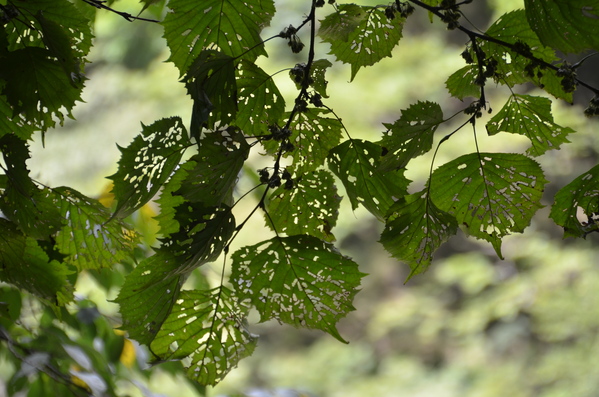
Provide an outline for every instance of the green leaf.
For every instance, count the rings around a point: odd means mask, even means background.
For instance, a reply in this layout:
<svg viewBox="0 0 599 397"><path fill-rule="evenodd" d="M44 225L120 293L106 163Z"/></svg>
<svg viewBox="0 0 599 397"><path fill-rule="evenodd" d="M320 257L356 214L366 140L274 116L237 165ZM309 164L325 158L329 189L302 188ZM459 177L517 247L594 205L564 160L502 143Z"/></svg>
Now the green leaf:
<svg viewBox="0 0 599 397"><path fill-rule="evenodd" d="M407 188L409 181L403 174L403 170L397 171L379 172L383 151L383 147L367 141L349 140L331 150L328 158L329 162L329 167L342 182L352 204L354 210L361 204L380 220L384 220L388 210L397 200L407 194Z"/></svg>
<svg viewBox="0 0 599 397"><path fill-rule="evenodd" d="M569 142L565 136L575 131L567 127L562 127L554 123L551 111L551 102L548 98L526 95L513 94L501 110L487 123L486 127L489 135L494 135L503 131L526 136L532 142L532 146L527 150L527 154L534 156L538 156L544 154L547 150L558 149L561 144Z"/></svg>
<svg viewBox="0 0 599 397"><path fill-rule="evenodd" d="M558 191L554 199L554 203L551 210L550 216L556 223L564 228L564 237L585 237L588 233L599 230L599 166L595 166L575 179L570 183ZM579 220L577 214L580 210L588 218L584 222Z"/></svg>
<svg viewBox="0 0 599 397"><path fill-rule="evenodd" d="M60 62L49 58L50 52L44 49L35 47L29 47L8 52L0 64L0 77L6 80L3 92L15 115L22 113L29 120L35 123L38 128L45 130L55 125L55 116L62 124L65 115L72 118L71 110L80 97L82 86L74 87L69 77L65 74Z"/></svg>
<svg viewBox="0 0 599 397"><path fill-rule="evenodd" d="M48 255L35 240L22 234L13 223L5 219L0 218L0 280L14 285L56 305L64 305L72 300L72 288L67 280L68 271L64 265L55 260L50 260Z"/></svg>
<svg viewBox="0 0 599 397"><path fill-rule="evenodd" d="M7 101L5 96L0 95L0 138L6 134L12 132L19 138L25 141L30 139L36 129L31 124L31 123L21 115L14 115L12 107ZM2 91L0 83L0 92Z"/></svg>
<svg viewBox="0 0 599 397"><path fill-rule="evenodd" d="M111 216L109 211L99 202L69 188L63 187L53 190L55 205L59 210L64 223L56 238L56 246L59 252L67 256L66 261L76 266L78 270L89 269L111 268L115 264L129 257L137 243L137 236L123 223L116 219L110 220Z"/></svg>
<svg viewBox="0 0 599 397"><path fill-rule="evenodd" d="M240 64L237 72L238 102L237 120L233 123L238 126L246 135L253 136L264 135L267 131L268 126L277 123L285 111L285 102L277 87L274 83L271 76L266 73L259 67L253 63L243 60Z"/></svg>
<svg viewBox="0 0 599 397"><path fill-rule="evenodd" d="M182 75L186 73L193 60L205 49L218 50L229 56L236 57L243 55L247 59L253 61L260 55L267 55L262 45L257 45L261 42L260 31L269 24L275 12L274 2L270 0L244 0L240 1L222 0L205 0L200 4L194 0L173 0L168 3L168 7L172 10L162 23L165 30L164 36L171 51L170 60L178 67Z"/></svg>
<svg viewBox="0 0 599 397"><path fill-rule="evenodd" d="M209 291L182 291L169 317L164 323L162 328L151 345L151 350L163 360L178 360L189 357L192 362L186 367L189 378L203 385L215 385L221 381L229 371L237 365L240 360L252 354L257 342L257 336L249 332L246 325L247 308L240 306L232 292L227 288L222 286Z"/></svg>
<svg viewBox="0 0 599 397"><path fill-rule="evenodd" d="M171 312L173 306L178 299L181 287L186 280L189 273L185 274L177 272L178 263L169 252L160 252L150 257L145 259L127 276L118 296L114 301L120 305L119 309L123 320L122 329L127 330L129 337L143 344L149 345L155 337L166 319Z"/></svg>
<svg viewBox="0 0 599 397"><path fill-rule="evenodd" d="M80 78L81 67L71 46L71 40L65 29L58 23L46 17L40 10L35 16L41 27L43 41L52 56L54 56L62 67L65 73L70 80L72 84L76 86Z"/></svg>
<svg viewBox="0 0 599 397"><path fill-rule="evenodd" d="M530 25L544 45L551 47L566 53L578 53L588 49L599 50L599 25L597 21L599 17L599 0L525 0L526 16Z"/></svg>
<svg viewBox="0 0 599 397"><path fill-rule="evenodd" d="M185 150L190 144L186 129L179 117L173 117L159 120L148 126L142 125L142 131L127 148L118 147L122 154L119 164L119 169L115 174L109 177L114 183L113 192L118 203L114 215L122 219L140 208L153 198L178 164Z"/></svg>
<svg viewBox="0 0 599 397"><path fill-rule="evenodd" d="M384 124L388 130L378 144L389 151L381 158L380 162L379 171L384 172L400 169L405 167L411 159L426 153L432 148L434 134L437 128L443 121L443 114L441 108L437 103L428 102L419 102L402 111L401 117L392 124Z"/></svg>
<svg viewBox="0 0 599 397"><path fill-rule="evenodd" d="M272 319L299 327L322 329L341 341L345 342L336 329L336 323L354 308L352 302L364 274L358 272L358 265L350 259L342 255L330 244L311 236L299 235L290 237L276 237L253 246L244 247L233 254L232 259L234 264L231 279L241 302L248 300L254 305L260 314L260 322Z"/></svg>
<svg viewBox="0 0 599 397"><path fill-rule="evenodd" d="M440 167L432 174L430 182L430 198L439 209L455 216L459 225L463 226L467 232L477 238L491 242L497 253L501 258L501 238L515 232L521 232L528 226L533 215L541 206L540 201L546 181L541 168L535 161L523 155L498 153L475 153L462 156Z"/></svg>
<svg viewBox="0 0 599 397"><path fill-rule="evenodd" d="M407 263L411 267L411 272L406 281L415 275L425 272L431 263L434 251L457 232L457 223L455 217L439 209L430 199L426 190L407 196L397 202L390 208L387 222L380 241L387 251L396 258Z"/></svg>
<svg viewBox="0 0 599 397"><path fill-rule="evenodd" d="M289 235L308 234L327 241L332 241L336 240L331 231L337 221L338 214L341 198L337 193L337 189L332 175L327 170L317 170L298 177L293 180L293 187L287 190L283 185L272 193L266 207L267 212L266 221L267 225L277 232Z"/></svg>
<svg viewBox="0 0 599 397"><path fill-rule="evenodd" d="M461 100L467 97L473 97L478 98L481 94L481 87L475 83L479 72L477 65L467 65L452 74L445 83L448 91L452 96Z"/></svg>
<svg viewBox="0 0 599 397"><path fill-rule="evenodd" d="M200 132L202 127L214 128L217 122L221 125L226 124L235 119L237 111L237 90L235 74L235 58L213 50L203 50L190 67L184 80L188 91L194 102L192 110L191 134L196 140L200 140Z"/></svg>
<svg viewBox="0 0 599 397"><path fill-rule="evenodd" d="M326 91L328 83L329 82L325 79L326 69L333 66L329 60L325 59L315 60L312 64L312 75L313 81L312 85L315 91L323 97L327 98L329 97Z"/></svg>
<svg viewBox="0 0 599 397"><path fill-rule="evenodd" d="M340 4L335 12L327 16L321 23L318 34L324 41L331 44L331 54L335 55L338 60L351 65L351 77L352 81L361 67L374 65L385 57L391 57L393 48L397 45L402 36L402 30L405 19L397 17L390 20L385 15L384 8L365 6L360 6L353 4Z"/></svg>

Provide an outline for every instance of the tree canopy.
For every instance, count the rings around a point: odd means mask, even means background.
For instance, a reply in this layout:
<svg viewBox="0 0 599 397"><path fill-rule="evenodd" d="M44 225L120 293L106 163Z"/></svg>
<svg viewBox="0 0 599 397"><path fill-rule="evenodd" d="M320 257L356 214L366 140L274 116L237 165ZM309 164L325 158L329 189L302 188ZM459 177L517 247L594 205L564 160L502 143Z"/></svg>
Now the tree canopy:
<svg viewBox="0 0 599 397"><path fill-rule="evenodd" d="M482 33L462 15L473 0L408 0L381 5L307 1L303 13L293 16L271 37L261 36L281 6L271 0L141 1L143 9L167 9L163 20L118 11L119 2L88 0L0 0L0 148L3 158L0 180L0 280L4 282L0 299L0 336L15 360L28 360L30 372L18 372L10 382L10 393L56 387L76 395L116 395L110 368L134 340L147 347L152 364L176 362L200 388L217 384L244 358L252 354L258 341L247 314L255 309L261 322L269 320L328 333L341 342L346 342L336 323L354 309L353 302L364 276L356 262L335 248L335 232L341 200L348 199L353 209L363 207L385 226L379 240L387 252L410 268L409 279L428 270L435 252L461 229L472 238L487 241L501 259L503 237L525 231L541 203L547 179L538 157L567 145L574 130L553 121L552 101L572 102L575 90L585 90L593 96L582 113L590 118L599 114L599 89L577 76L588 56L571 65L565 55L599 50L599 0L524 0L525 8L502 15ZM32 178L27 164L32 137L55 133L82 98L96 12L111 13L133 23L160 23L179 77L193 103L190 121L174 115L146 125L127 147L122 147L118 170L111 176L113 200L107 204L69 187L46 186ZM343 109L332 109L326 101L337 93L327 88L327 73L338 64L350 64L349 80L388 57L402 39L404 23L416 13L424 13L464 36L463 68L447 73L446 90L464 106L449 115L442 105L423 97L396 115L396 121L383 124L379 140L352 139L352 126L343 123ZM599 230L599 165L578 176L556 193L549 217L564 230L564 237L584 238ZM81 274L90 274L109 287L118 285L119 321L105 320L90 302L77 300L74 285ZM149 249L144 249L135 216L151 201L158 204L159 240ZM514 133L530 140L530 147L520 154L479 150L478 134L498 135L508 141ZM444 143L461 131L470 131L477 150L440 164L434 159ZM302 60L281 71L264 70L258 62L278 40ZM233 240L247 231L248 219L261 216L274 237L230 252ZM429 175L417 192L405 174L414 158L434 152ZM44 307L40 322L48 334L32 333L23 323L25 298ZM298 91L294 98L284 98L272 76L286 72ZM223 272L216 284L195 270L217 260ZM504 103L490 103L487 93L490 84L503 88ZM249 170L248 159L256 153L264 156L269 166ZM256 197L258 203L246 215L234 210L238 203ZM69 340L67 326L83 334L80 344ZM95 349L83 340L103 339L103 349ZM544 91L543 96L518 89L530 85ZM457 127L448 133L440 127L457 121ZM239 188L247 180L254 186L247 192ZM441 129L446 132L436 145L434 139ZM482 124L484 112L492 116Z"/></svg>

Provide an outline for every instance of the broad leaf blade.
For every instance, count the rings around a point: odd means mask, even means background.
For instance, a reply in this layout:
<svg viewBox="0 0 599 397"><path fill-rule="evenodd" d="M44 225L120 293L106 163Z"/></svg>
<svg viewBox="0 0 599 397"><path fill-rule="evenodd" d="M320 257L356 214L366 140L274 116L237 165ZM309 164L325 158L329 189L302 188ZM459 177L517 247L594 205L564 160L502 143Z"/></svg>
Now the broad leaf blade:
<svg viewBox="0 0 599 397"><path fill-rule="evenodd" d="M431 263L434 251L457 232L457 223L455 217L441 210L431 202L425 190L415 194L409 195L396 203L390 208L387 222L380 241L388 252L398 259L405 262L410 266L411 270L408 280L415 275L425 272Z"/></svg>
<svg viewBox="0 0 599 397"><path fill-rule="evenodd" d="M445 84L448 91L453 97L463 100L467 97L471 97L478 98L481 94L481 87L475 83L479 73L478 67L475 65L467 65L452 74L447 80Z"/></svg>
<svg viewBox="0 0 599 397"><path fill-rule="evenodd" d="M380 172L379 168L383 151L382 147L368 141L349 140L331 150L328 159L330 168L343 183L350 200L354 209L361 204L380 220L384 220L388 210L395 201L407 194L407 188L409 181L403 174L403 170L399 171Z"/></svg>
<svg viewBox="0 0 599 397"><path fill-rule="evenodd" d="M531 141L532 145L527 151L527 155L538 156L544 154L547 150L558 149L561 144L569 142L565 136L575 131L567 127L562 127L554 123L551 111L551 101L547 98L525 95L513 94L504 106L486 125L487 131L491 136L503 131L526 136Z"/></svg>
<svg viewBox="0 0 599 397"><path fill-rule="evenodd" d="M599 1L595 0L525 0L526 16L530 25L544 45L557 49L565 53L578 53L588 49L599 50L599 7Z"/></svg>
<svg viewBox="0 0 599 397"><path fill-rule="evenodd" d="M260 31L269 24L275 12L274 2L270 0L244 0L240 1L222 0L203 0L200 4L195 0L173 0L168 3L168 7L172 10L162 23L165 30L164 36L171 51L170 60L179 68L181 75L185 73L195 58L205 49L218 49L227 55L234 57L243 55L247 59L254 60L260 55L266 55L263 46L255 46L261 42Z"/></svg>
<svg viewBox="0 0 599 397"><path fill-rule="evenodd" d="M336 329L336 323L348 313L354 309L352 305L353 298L357 291L363 274L359 272L357 264L335 250L333 246L311 236L300 235L289 237L276 237L253 246L242 248L233 254L232 258L234 265L230 281L236 288L240 301L248 300L257 308L262 321L273 319L298 327L315 328L327 332L339 340L345 342Z"/></svg>
<svg viewBox="0 0 599 397"><path fill-rule="evenodd" d="M502 237L515 232L521 232L528 226L533 215L541 206L540 201L546 181L541 168L535 161L523 155L517 154L489 153L475 153L462 156L440 167L432 174L430 184L430 198L439 209L455 216L459 225L465 227L466 231L477 238L483 239L492 243L498 255L502 257L500 248Z"/></svg>
<svg viewBox="0 0 599 397"><path fill-rule="evenodd" d="M578 177L559 191L555 196L554 203L551 210L550 216L556 223L564 228L564 237L586 237L587 234L593 231L599 231L599 166L596 166ZM585 221L580 221L576 215L580 209L588 219Z"/></svg>
<svg viewBox="0 0 599 397"><path fill-rule="evenodd" d="M267 212L266 223L276 231L287 235L308 234L327 241L335 241L331 229L336 225L341 198L338 194L333 177L327 170L317 170L296 178L291 189L286 189L283 185L274 191L270 197L266 208Z"/></svg>
<svg viewBox="0 0 599 397"><path fill-rule="evenodd" d="M263 135L266 133L268 126L277 123L285 111L285 101L271 77L255 64L247 61L242 61L237 71L237 86L239 90L238 111L235 123L246 135L253 136Z"/></svg>
<svg viewBox="0 0 599 397"><path fill-rule="evenodd" d="M379 169L380 172L385 172L393 170L397 170L406 166L410 160L428 152L432 147L434 134L437 128L443 121L443 114L441 108L437 103L428 102L419 102L402 111L401 117L392 124L384 124L388 129L381 140L378 144L389 151L381 158Z"/></svg>
<svg viewBox="0 0 599 397"><path fill-rule="evenodd" d="M387 18L383 9L378 7L360 6L353 4L340 4L336 12L327 16L321 23L318 34L324 41L331 44L331 54L335 55L338 60L351 65L351 79L352 81L361 67L373 65L386 57L391 57L393 49L401 39L404 19L398 17L391 19Z"/></svg>
<svg viewBox="0 0 599 397"><path fill-rule="evenodd" d="M122 154L119 164L119 169L115 174L109 177L113 182L114 186L112 191L117 201L115 216L122 218L126 217L140 208L153 198L178 164L185 150L190 144L186 130L179 116L167 119L161 119L148 126L142 125L142 131L127 148L118 147Z"/></svg>
<svg viewBox="0 0 599 397"><path fill-rule="evenodd" d="M257 336L249 332L246 326L247 309L240 306L231 291L222 285L221 287L208 291L182 291L170 315L164 323L160 331L152 343L151 348L154 353L164 360L182 359L187 357L191 358L191 363L187 368L187 373L190 378L203 385L215 385L221 381L229 371L237 365L240 360L252 354L257 342Z"/></svg>

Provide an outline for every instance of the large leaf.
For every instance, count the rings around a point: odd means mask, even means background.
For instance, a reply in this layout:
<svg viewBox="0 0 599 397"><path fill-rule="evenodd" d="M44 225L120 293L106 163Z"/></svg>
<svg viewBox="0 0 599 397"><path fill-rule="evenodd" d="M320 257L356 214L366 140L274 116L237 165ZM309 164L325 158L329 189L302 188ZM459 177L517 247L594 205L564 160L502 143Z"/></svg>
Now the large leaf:
<svg viewBox="0 0 599 397"><path fill-rule="evenodd" d="M246 135L255 136L266 134L268 126L277 123L285 111L285 101L271 77L255 64L247 61L242 61L237 71L238 103L238 107L237 118L235 123Z"/></svg>
<svg viewBox="0 0 599 397"><path fill-rule="evenodd" d="M71 110L80 97L82 85L73 86L70 77L65 74L60 62L50 58L51 53L46 49L35 47L28 47L7 53L0 64L0 76L7 81L2 92L13 109L14 114L22 114L29 120L34 122L40 129L45 130L55 125L57 118L62 124L65 115L71 117Z"/></svg>
<svg viewBox="0 0 599 397"><path fill-rule="evenodd" d="M497 253L501 257L501 238L515 232L521 232L528 226L533 215L541 206L540 201L546 181L539 165L533 160L523 155L517 154L489 153L475 153L462 156L440 167L432 174L430 184L430 195L433 202L439 209L455 216L458 224L464 227L466 231L475 237L491 242Z"/></svg>
<svg viewBox="0 0 599 397"><path fill-rule="evenodd" d="M231 275L231 281L237 291L241 302L248 300L257 308L262 322L272 319L299 327L316 328L327 332L339 340L344 341L336 329L336 323L349 312L353 310L352 302L364 273L358 272L358 265L350 259L342 255L331 245L311 236L300 235L283 238L276 237L253 246L243 247L232 255L234 265Z"/></svg>
<svg viewBox="0 0 599 397"><path fill-rule="evenodd" d="M395 202L406 194L409 181L403 174L403 170L397 171L379 172L383 151L383 147L370 142L357 140L349 140L331 150L328 158L330 169L337 175L344 185L347 193L354 209L361 204L379 219L384 220L388 210Z"/></svg>
<svg viewBox="0 0 599 397"><path fill-rule="evenodd" d="M554 203L551 210L550 216L556 223L564 228L564 237L586 237L587 234L593 231L599 231L599 166L596 166L578 177L559 191L555 196ZM579 220L577 214L580 210L587 219L585 221Z"/></svg>
<svg viewBox="0 0 599 397"><path fill-rule="evenodd" d="M332 175L327 170L317 170L296 178L291 189L282 186L273 192L266 208L267 212L266 223L278 233L284 233L288 235L307 234L329 241L334 241L334 237L330 230L336 225L341 198L337 193L337 189Z"/></svg>
<svg viewBox="0 0 599 397"><path fill-rule="evenodd" d="M504 106L486 125L487 131L491 136L503 131L526 136L531 141L532 145L527 151L527 155L538 156L544 154L547 150L558 149L561 144L569 142L565 136L575 131L567 127L562 127L554 123L551 111L551 102L548 98L526 95L513 94Z"/></svg>
<svg viewBox="0 0 599 397"><path fill-rule="evenodd" d="M565 53L578 53L588 49L599 50L599 7L599 0L525 0L526 17L532 28L542 41L544 45L557 49Z"/></svg>
<svg viewBox="0 0 599 397"><path fill-rule="evenodd" d="M59 211L63 220L63 226L56 236L56 246L60 253L66 256L65 260L79 269L91 269L110 268L113 264L117 263L130 256L137 243L137 238L134 232L127 227L124 223L116 219L110 220L110 212L99 202L69 188L63 187L53 190L55 204Z"/></svg>
<svg viewBox="0 0 599 397"><path fill-rule="evenodd" d="M51 260L48 255L40 246L37 241L22 234L13 223L5 219L0 218L0 280L10 283L56 305L63 305L72 300L72 288L67 280L68 272L65 265L55 260Z"/></svg>
<svg viewBox="0 0 599 397"><path fill-rule="evenodd" d="M457 223L455 217L441 210L434 205L427 194L427 190L413 194L406 196L397 202L390 208L388 219L380 240L386 250L399 260L404 261L410 266L411 270L408 280L413 276L426 271L432 260L434 251L444 242L457 232Z"/></svg>
<svg viewBox="0 0 599 397"><path fill-rule="evenodd" d="M245 55L246 59L254 60L260 55L266 55L263 46L255 46L261 42L259 34L262 29L269 24L275 11L274 2L270 0L203 0L200 4L195 0L173 0L168 3L168 7L172 10L162 23L165 30L164 36L171 51L170 60L178 67L182 75L187 72L188 67L197 56L205 49L221 50L224 54L234 57Z"/></svg>
<svg viewBox="0 0 599 397"><path fill-rule="evenodd" d="M443 114L441 108L437 103L428 102L419 102L402 111L401 117L392 124L384 124L388 130L378 144L387 149L386 155L382 157L380 162L379 171L384 172L400 169L405 167L411 159L426 153L432 148L434 134L437 128L443 121Z"/></svg>
<svg viewBox="0 0 599 397"><path fill-rule="evenodd" d="M230 370L236 366L239 361L253 352L257 341L257 335L250 333L246 326L247 309L239 305L229 289L223 286L209 291L182 291L170 315L164 323L160 331L151 345L152 352L163 360L177 360L189 357L191 362L187 367L187 373L190 378L203 385L214 385L221 381Z"/></svg>
<svg viewBox="0 0 599 397"><path fill-rule="evenodd" d="M399 17L388 19L382 7L360 6L353 4L340 4L335 12L328 15L321 23L318 34L324 41L331 44L330 53L336 56L337 60L351 64L351 79L352 81L361 67L373 65L385 57L391 57L393 49L401 39L404 19Z"/></svg>
<svg viewBox="0 0 599 397"><path fill-rule="evenodd" d="M161 119L148 126L142 125L142 131L127 148L118 147L122 154L117 172L108 178L113 180L114 185L113 192L117 201L115 216L122 218L126 217L143 206L152 199L179 163L184 151L190 144L186 130L179 116L167 119Z"/></svg>
<svg viewBox="0 0 599 397"><path fill-rule="evenodd" d="M15 115L11 106L7 101L6 97L0 95L0 138L6 134L11 132L23 140L27 140L31 138L35 129L30 123L30 122L21 115Z"/></svg>
<svg viewBox="0 0 599 397"><path fill-rule="evenodd" d="M171 312L173 306L178 298L180 290L188 275L177 272L178 263L172 255L166 252L160 252L142 261L127 277L115 301L119 306L123 321L122 328L126 330L131 338L143 344L149 345L157 334L165 320Z"/></svg>

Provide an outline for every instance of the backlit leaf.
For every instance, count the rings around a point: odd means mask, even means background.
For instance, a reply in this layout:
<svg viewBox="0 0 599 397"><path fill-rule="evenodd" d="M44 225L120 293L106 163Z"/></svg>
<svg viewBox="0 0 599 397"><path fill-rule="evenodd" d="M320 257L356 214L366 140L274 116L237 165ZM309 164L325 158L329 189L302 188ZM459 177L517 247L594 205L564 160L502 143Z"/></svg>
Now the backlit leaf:
<svg viewBox="0 0 599 397"><path fill-rule="evenodd" d="M437 128L443 121L443 114L441 108L438 104L431 102L419 102L412 105L407 109L403 110L401 117L392 124L384 124L387 130L378 144L389 151L381 158L380 162L379 171L383 172L400 169L405 167L411 159L426 153L432 148L433 138L435 132Z"/></svg>
<svg viewBox="0 0 599 397"><path fill-rule="evenodd" d="M479 73L477 65L467 65L453 73L446 81L446 86L448 91L452 96L461 100L467 97L471 97L478 98L481 94L481 87L475 83Z"/></svg>
<svg viewBox="0 0 599 397"><path fill-rule="evenodd" d="M245 54L246 59L254 60L260 55L266 55L263 46L255 46L261 42L260 31L269 24L275 11L274 2L270 0L204 0L200 3L194 0L172 0L167 4L171 11L162 23L165 30L164 36L171 51L170 59L178 68L183 76L193 61L204 49L217 50L229 56L237 57Z"/></svg>
<svg viewBox="0 0 599 397"><path fill-rule="evenodd" d="M430 187L431 200L441 210L455 216L458 224L464 227L467 232L477 238L491 242L497 253L501 257L501 240L504 236L517 232L521 232L528 226L533 215L541 206L540 201L546 181L539 165L533 160L523 155L498 153L474 153L462 156L438 168L431 176Z"/></svg>
<svg viewBox="0 0 599 397"><path fill-rule="evenodd" d="M384 220L388 210L395 201L407 194L407 188L409 181L403 174L403 170L397 171L379 172L383 151L383 147L367 141L353 140L348 140L330 151L328 159L330 168L342 182L354 209L361 204L380 220Z"/></svg>
<svg viewBox="0 0 599 397"><path fill-rule="evenodd" d="M383 9L378 7L360 6L353 4L340 4L335 12L328 15L321 23L318 34L324 41L331 44L331 54L335 55L338 60L351 65L351 79L352 81L361 67L373 65L385 57L391 57L391 52L401 39L404 19L399 17L388 19Z"/></svg>
<svg viewBox="0 0 599 397"><path fill-rule="evenodd" d="M569 142L565 136L575 131L567 127L562 127L554 123L551 111L551 102L548 98L526 95L513 94L504 106L486 125L489 134L494 135L503 131L526 136L531 141L532 145L527 151L527 155L538 156L544 154L547 150L558 149L561 144Z"/></svg>
<svg viewBox="0 0 599 397"><path fill-rule="evenodd" d="M241 302L248 300L259 312L261 321L272 319L299 327L316 328L327 332L339 340L344 341L336 329L336 323L354 308L352 302L364 274L358 272L358 265L350 259L342 255L331 245L311 236L299 235L290 237L276 237L253 246L244 247L233 254L232 259L234 264L231 279Z"/></svg>
<svg viewBox="0 0 599 397"><path fill-rule="evenodd" d="M415 275L425 272L431 262L435 250L457 232L457 223L455 218L434 205L425 190L414 194L406 196L397 202L390 208L387 222L380 241L388 252L398 259L405 262L410 266L411 270L408 280Z"/></svg>
<svg viewBox="0 0 599 397"><path fill-rule="evenodd" d="M328 98L329 97L326 91L328 83L329 82L325 79L326 69L333 66L329 60L325 59L315 60L312 64L312 72L313 84L314 90L324 98Z"/></svg>
<svg viewBox="0 0 599 397"><path fill-rule="evenodd" d="M172 312L165 322L151 345L152 351L162 360L178 360L189 357L191 363L186 366L188 376L195 381L203 385L214 385L220 382L228 372L236 366L240 360L252 354L257 341L257 335L250 333L246 326L247 308L241 307L232 293L228 288L222 286L209 291L182 291L173 308Z"/></svg>
<svg viewBox="0 0 599 397"><path fill-rule="evenodd" d="M585 237L588 233L599 230L599 166L595 166L558 191L554 199L554 203L551 210L550 216L556 223L564 228L564 237ZM580 212L581 218L577 217Z"/></svg>
<svg viewBox="0 0 599 397"><path fill-rule="evenodd" d="M118 147L122 154L117 172L108 178L113 180L113 193L117 202L115 216L122 218L126 217L143 206L152 199L179 163L184 151L190 144L186 130L179 116L167 119L161 119L148 126L142 125L142 131L127 148Z"/></svg>
<svg viewBox="0 0 599 397"><path fill-rule="evenodd" d="M578 53L588 49L599 50L599 1L595 0L525 0L526 17L532 28L542 41L544 45L557 49L565 53Z"/></svg>
<svg viewBox="0 0 599 397"><path fill-rule="evenodd" d="M271 195L266 208L268 212L266 219L267 225L279 233L283 233L287 235L308 234L330 242L336 240L330 230L336 225L341 198L338 194L332 175L327 170L317 170L303 175L293 180L293 187L287 190L283 185L274 191Z"/></svg>

